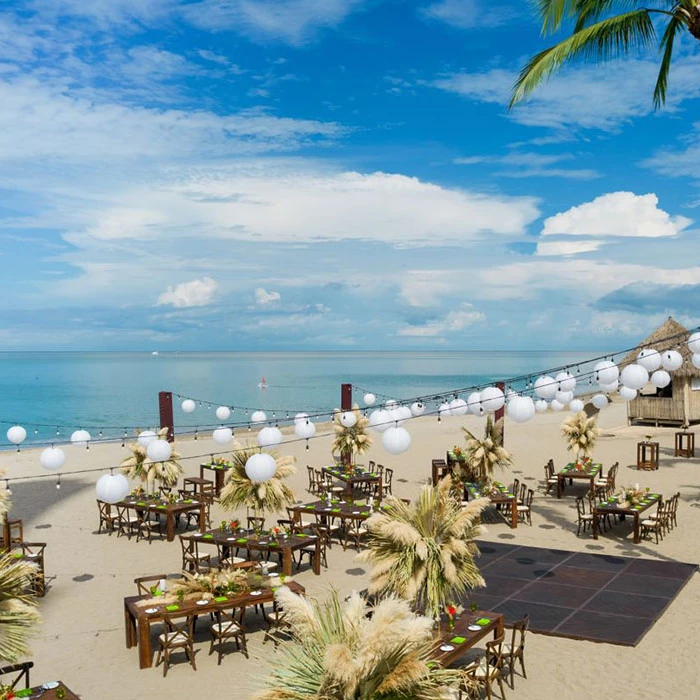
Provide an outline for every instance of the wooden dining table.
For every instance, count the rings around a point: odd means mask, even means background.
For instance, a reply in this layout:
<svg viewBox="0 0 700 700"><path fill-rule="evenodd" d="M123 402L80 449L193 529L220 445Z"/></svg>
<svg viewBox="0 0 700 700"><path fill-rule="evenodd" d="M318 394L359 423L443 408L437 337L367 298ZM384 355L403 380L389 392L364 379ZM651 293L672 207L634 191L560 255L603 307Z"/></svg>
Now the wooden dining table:
<svg viewBox="0 0 700 700"><path fill-rule="evenodd" d="M366 471L362 469L346 468L342 466L327 466L322 468L322 472L342 482L346 485L345 496L351 496L355 487L365 485L377 485L377 500L380 501L383 493L383 485L381 476L378 473Z"/></svg>
<svg viewBox="0 0 700 700"><path fill-rule="evenodd" d="M27 700L32 700L40 698L43 700L58 700L58 696L56 691L60 688L64 689L63 700L79 700L79 696L72 691L61 681L54 681L41 686L37 686L27 689L14 689L14 697L19 699L23 698ZM45 688L44 685L53 685L54 682L58 684L56 688Z"/></svg>
<svg viewBox="0 0 700 700"><path fill-rule="evenodd" d="M165 516L166 522L166 533L167 541L173 541L175 536L175 521L178 516L192 512L199 512L199 525L202 530L206 527L206 505L203 500L191 499L184 499L178 500L173 503L165 503L155 500L142 500L136 497L131 497L114 504L117 506L123 506L131 509L145 511Z"/></svg>
<svg viewBox="0 0 700 700"><path fill-rule="evenodd" d="M492 504L499 506L508 505L510 509L510 527L516 530L518 522L517 501L516 495L512 493L500 482L493 482L493 490L484 493L479 484L471 483L466 483L464 487L465 495L471 498L489 498Z"/></svg>
<svg viewBox="0 0 700 700"><path fill-rule="evenodd" d="M305 514L317 516L322 522L326 519L356 520L363 521L372 515L373 510L366 504L359 504L341 499L332 499L331 503L322 500L316 501L306 504L298 504L287 508L290 512L294 513L296 522L301 522Z"/></svg>
<svg viewBox="0 0 700 700"><path fill-rule="evenodd" d="M557 497L561 498L563 494L565 479L587 480L590 485L590 491L591 495L595 494L595 481L599 474L602 468L602 464L593 462L586 465L582 469L577 469L574 463L570 463L557 473Z"/></svg>
<svg viewBox="0 0 700 700"><path fill-rule="evenodd" d="M633 518L634 528L634 537L633 542L638 544L641 540L640 535L640 514L657 505L662 499L662 494L651 493L638 504L630 504L623 508L616 497L611 497L606 501L596 504L593 511L593 537L597 540L600 530L600 516L608 514L617 515L624 517L630 514Z"/></svg>
<svg viewBox="0 0 700 700"><path fill-rule="evenodd" d="M226 476L229 470L233 468L233 465L227 462L209 462L200 464L200 478L205 479L205 470L211 470L214 474L214 492L217 497L220 496L221 491L224 487Z"/></svg>
<svg viewBox="0 0 700 700"><path fill-rule="evenodd" d="M436 636L436 649L432 657L444 667L448 667L470 649L477 645L481 640L492 634L494 639L499 637L504 631L504 618L503 614L487 611L478 610L476 611L465 611L455 620L454 629L448 631L446 623L442 621ZM469 629L470 626L478 627L479 629Z"/></svg>
<svg viewBox="0 0 700 700"><path fill-rule="evenodd" d="M142 603L151 596L129 596L124 598L126 648L138 647L140 669L151 668L153 661L153 651L151 639L151 624L163 621L164 612L185 616L194 615L203 616L221 609L244 608L274 602L274 591L270 588L262 588L258 594L252 591L240 594L215 598L210 594L202 594L201 600L207 600L206 604L199 605L195 599L182 601L175 609L165 610L168 606L154 604L151 608ZM305 588L293 580L285 584L295 593L305 594ZM145 612L151 609L155 612Z"/></svg>

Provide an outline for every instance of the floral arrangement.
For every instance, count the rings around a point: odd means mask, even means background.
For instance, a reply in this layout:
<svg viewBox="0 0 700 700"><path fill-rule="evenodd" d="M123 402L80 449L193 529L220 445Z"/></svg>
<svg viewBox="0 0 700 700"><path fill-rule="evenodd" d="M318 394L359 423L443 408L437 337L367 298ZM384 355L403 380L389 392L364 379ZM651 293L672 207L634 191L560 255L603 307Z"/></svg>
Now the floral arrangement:
<svg viewBox="0 0 700 700"><path fill-rule="evenodd" d="M232 519L229 524L231 530L236 530L240 528L240 521L237 519Z"/></svg>
<svg viewBox="0 0 700 700"><path fill-rule="evenodd" d="M275 526L271 528L270 532L273 537L279 537L282 533L282 528L278 527L279 526Z"/></svg>
<svg viewBox="0 0 700 700"><path fill-rule="evenodd" d="M455 623L455 619L457 614L462 612L463 608L460 606L456 606L452 604L448 604L445 609L445 613L447 617L447 627L450 631L454 629Z"/></svg>
<svg viewBox="0 0 700 700"><path fill-rule="evenodd" d="M220 458L216 458L212 459L211 464L217 466L227 467L231 467L234 465L230 463L230 462L223 458L219 457Z"/></svg>
<svg viewBox="0 0 700 700"><path fill-rule="evenodd" d="M11 700L17 697L14 692L11 686L2 684L0 687L0 700Z"/></svg>
<svg viewBox="0 0 700 700"><path fill-rule="evenodd" d="M462 448L456 445L452 448L452 454L458 459L462 458L463 453Z"/></svg>
<svg viewBox="0 0 700 700"><path fill-rule="evenodd" d="M574 464L575 470L582 471L588 468L592 463L592 457L585 457L576 460Z"/></svg>
<svg viewBox="0 0 700 700"><path fill-rule="evenodd" d="M588 417L584 411L580 411L566 419L562 424L561 429L562 434L567 444L567 450L574 452L576 456L574 461L577 465L585 459L590 459L593 448L597 440L599 433L597 425L597 421L595 417Z"/></svg>
<svg viewBox="0 0 700 700"><path fill-rule="evenodd" d="M649 492L649 486L645 489L641 489L637 483L633 486L623 487L614 495L621 507L628 507L631 505L637 505L646 498Z"/></svg>

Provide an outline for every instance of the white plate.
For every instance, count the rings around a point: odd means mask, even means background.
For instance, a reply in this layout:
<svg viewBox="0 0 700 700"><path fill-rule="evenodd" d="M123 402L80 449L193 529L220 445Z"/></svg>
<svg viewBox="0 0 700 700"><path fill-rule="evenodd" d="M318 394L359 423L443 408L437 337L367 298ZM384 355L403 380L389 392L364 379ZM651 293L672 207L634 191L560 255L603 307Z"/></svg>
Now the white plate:
<svg viewBox="0 0 700 700"><path fill-rule="evenodd" d="M145 611L145 613L149 614L153 614L158 612L158 608L147 608Z"/></svg>
<svg viewBox="0 0 700 700"><path fill-rule="evenodd" d="M483 629L481 626L473 624L468 626L468 630L473 631L479 631Z"/></svg>
<svg viewBox="0 0 700 700"><path fill-rule="evenodd" d="M359 511L352 511L352 514L358 514L361 512Z"/></svg>
<svg viewBox="0 0 700 700"><path fill-rule="evenodd" d="M268 544L268 541L266 540L259 540L259 542L258 543L262 545Z"/></svg>
<svg viewBox="0 0 700 700"><path fill-rule="evenodd" d="M453 646L449 644L444 644L440 646L440 650L445 652L454 650L454 646Z"/></svg>
<svg viewBox="0 0 700 700"><path fill-rule="evenodd" d="M58 687L59 685L60 684L56 681L50 681L45 683L40 687L44 690L53 689Z"/></svg>
<svg viewBox="0 0 700 700"><path fill-rule="evenodd" d="M196 537L202 537L202 533L195 533L191 536Z"/></svg>
<svg viewBox="0 0 700 700"><path fill-rule="evenodd" d="M308 538L312 539L316 539L318 537L315 535L308 535Z"/></svg>
<svg viewBox="0 0 700 700"><path fill-rule="evenodd" d="M225 540L227 541L231 541L229 542L236 541L237 538L233 537L230 537Z"/></svg>
<svg viewBox="0 0 700 700"><path fill-rule="evenodd" d="M197 501L193 500L191 504L192 505L198 505L199 503L199 501Z"/></svg>
<svg viewBox="0 0 700 700"><path fill-rule="evenodd" d="M255 591L251 591L250 595L253 596L258 596L262 595L262 591L257 590Z"/></svg>
<svg viewBox="0 0 700 700"><path fill-rule="evenodd" d="M344 504L347 502L345 501L339 501L339 504Z"/></svg>
<svg viewBox="0 0 700 700"><path fill-rule="evenodd" d="M201 606L202 605L206 605L210 602L207 600L200 600L196 601L196 604Z"/></svg>

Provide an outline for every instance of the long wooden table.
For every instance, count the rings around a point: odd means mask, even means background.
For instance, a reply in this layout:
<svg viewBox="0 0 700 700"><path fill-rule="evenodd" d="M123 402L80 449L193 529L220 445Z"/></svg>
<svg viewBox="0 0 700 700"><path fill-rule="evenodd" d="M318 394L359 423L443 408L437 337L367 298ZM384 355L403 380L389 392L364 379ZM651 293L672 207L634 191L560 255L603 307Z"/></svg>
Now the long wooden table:
<svg viewBox="0 0 700 700"><path fill-rule="evenodd" d="M145 511L165 516L166 520L166 535L168 541L173 541L175 536L175 521L177 516L192 512L199 511L199 525L202 530L206 527L206 505L202 500L186 499L172 503L163 503L153 500L146 501L135 498L129 498L114 504L117 506L124 506L131 509Z"/></svg>
<svg viewBox="0 0 700 700"><path fill-rule="evenodd" d="M59 684L57 688L45 689L41 686L33 687L29 689L18 689L14 690L14 698L23 698L27 700L42 698L42 700L57 700L56 690L61 687L65 690L64 700L80 700L78 695L73 692L64 684L60 681L55 681Z"/></svg>
<svg viewBox="0 0 700 700"><path fill-rule="evenodd" d="M329 504L325 501L320 500L307 504L300 504L290 507L289 511L294 513L296 522L301 522L304 514L314 515L319 517L321 520L328 518L332 519L337 518L343 520L354 520L365 521L372 513L368 505L361 505L342 500Z"/></svg>
<svg viewBox="0 0 700 700"><path fill-rule="evenodd" d="M153 651L151 641L151 623L162 622L164 612L175 612L185 617L192 614L201 615L206 615L219 609L243 608L274 602L274 591L269 588L261 589L260 595L252 595L252 592L226 597L225 601L215 601L210 594L202 594L202 599L208 600L207 604L201 606L194 600L187 600L178 605L178 609L174 611L167 611L163 605L152 605L156 612L146 613L147 606L137 604L141 601L147 600L151 596L130 596L124 598L125 631L127 648L138 646L140 668L151 668L153 661ZM304 594L306 589L295 581L291 581L286 584L293 592Z"/></svg>
<svg viewBox="0 0 700 700"><path fill-rule="evenodd" d="M504 631L504 618L502 614L493 612L478 610L474 612L466 611L460 615L460 619L455 620L454 630L448 631L445 623L441 623L438 635L434 657L442 666L447 667L487 636L492 633L494 638L498 638ZM479 625L479 630L468 630L470 626L481 620L489 620L486 624ZM452 647L452 649L440 649L444 645Z"/></svg>
<svg viewBox="0 0 700 700"><path fill-rule="evenodd" d="M207 470L213 471L215 476L214 487L215 496L219 496L224 486L227 472L234 467L229 463L223 463L209 462L209 463L200 463L200 478L205 479L204 471Z"/></svg>
<svg viewBox="0 0 700 700"><path fill-rule="evenodd" d="M620 503L614 497L596 505L593 512L593 538L597 540L600 529L599 521L600 515L608 514L625 516L630 514L634 519L634 543L640 543L640 514L657 504L663 497L659 494L654 493L647 496L639 505L631 505L625 508L620 507Z"/></svg>
<svg viewBox="0 0 700 700"><path fill-rule="evenodd" d="M334 466L335 467L328 466L322 468L322 472L342 482L346 485L345 495L351 495L356 486L367 484L378 484L377 495L378 502L382 500L383 489L382 477L378 474L373 472L360 471L353 469L346 469L342 467Z"/></svg>
<svg viewBox="0 0 700 700"><path fill-rule="evenodd" d="M517 496L509 492L505 486L499 482L494 482L497 491L492 491L485 493L482 492L478 484L470 483L465 483L465 494L472 498L489 498L492 503L497 506L502 505L510 505L510 516L511 520L510 525L513 529L517 528L518 521L517 504Z"/></svg>
<svg viewBox="0 0 700 700"><path fill-rule="evenodd" d="M563 492L565 478L572 479L585 480L589 481L591 495L595 495L595 480L601 471L602 463L592 463L581 469L576 469L575 463L570 463L557 473L557 497L561 499Z"/></svg>

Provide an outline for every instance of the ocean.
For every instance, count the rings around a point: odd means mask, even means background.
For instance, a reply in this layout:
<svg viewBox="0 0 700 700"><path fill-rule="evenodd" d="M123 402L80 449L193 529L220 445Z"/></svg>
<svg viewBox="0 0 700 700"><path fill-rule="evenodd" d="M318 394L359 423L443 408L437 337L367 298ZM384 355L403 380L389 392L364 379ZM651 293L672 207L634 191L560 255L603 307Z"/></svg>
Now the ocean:
<svg viewBox="0 0 700 700"><path fill-rule="evenodd" d="M337 352L298 353L162 352L156 355L140 352L0 352L0 446L8 446L4 433L11 423L24 426L28 434L26 444L64 441L78 428L88 429L94 439L132 435L135 429L158 426L158 391L171 391L175 396L175 429L205 430L218 423L214 414L217 405L223 404L235 407L230 422L244 423L252 410L260 409L280 420L297 412L318 413L340 406L340 384L346 382L359 387L352 396L361 406L364 389L399 400L459 389L584 361L600 353L592 352L401 352L359 353ZM209 408L205 402L189 415L181 411L177 395L215 404ZM265 376L267 389L258 387Z"/></svg>

